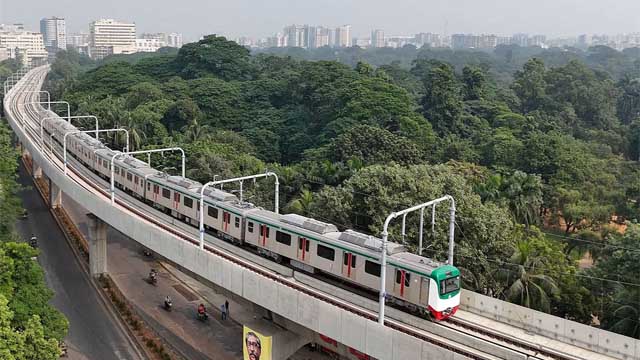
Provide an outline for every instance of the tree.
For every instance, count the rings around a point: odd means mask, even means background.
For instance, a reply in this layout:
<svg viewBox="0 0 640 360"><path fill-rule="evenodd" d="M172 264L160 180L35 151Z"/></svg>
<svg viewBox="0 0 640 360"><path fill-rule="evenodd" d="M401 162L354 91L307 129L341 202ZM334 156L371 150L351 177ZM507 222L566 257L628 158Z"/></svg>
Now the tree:
<svg viewBox="0 0 640 360"><path fill-rule="evenodd" d="M405 138L394 134L386 130L366 125L360 125L354 127L335 138L329 146L328 152L333 160L344 162L354 158L360 159L366 164L384 164L392 162L403 164L416 164L423 161L424 155L420 150L416 144Z"/></svg>
<svg viewBox="0 0 640 360"><path fill-rule="evenodd" d="M462 112L462 103L461 90L459 84L456 79L453 68L448 64L436 62L431 62L429 68L422 79L425 89L425 94L422 100L423 114L430 121L437 133L441 134L456 133L459 129L460 125L459 123Z"/></svg>
<svg viewBox="0 0 640 360"><path fill-rule="evenodd" d="M533 239L529 238L518 241L516 245L516 250L504 267L499 269L496 276L507 284L504 293L505 298L511 302L530 308L548 313L551 309L551 298L556 295L558 291L558 287L554 279L545 273L545 269L548 267L547 260L540 251L539 247L544 246L538 239Z"/></svg>
<svg viewBox="0 0 640 360"><path fill-rule="evenodd" d="M543 61L536 58L534 58L527 61L522 70L517 71L514 76L514 80L512 88L521 101L521 111L525 114L531 111L541 108L546 100L546 83L545 79L546 71Z"/></svg>
<svg viewBox="0 0 640 360"><path fill-rule="evenodd" d="M237 80L248 79L252 72L249 53L249 50L233 41L228 40L224 37L213 35L208 35L198 42L190 43L183 46L180 50L176 59L176 65L181 68L181 72L185 77L190 79L202 77L211 74L225 80Z"/></svg>
<svg viewBox="0 0 640 360"><path fill-rule="evenodd" d="M487 90L487 83L486 77L484 73L481 68L470 66L464 66L462 76L464 100L478 100L483 99L485 95Z"/></svg>
<svg viewBox="0 0 640 360"><path fill-rule="evenodd" d="M135 85L131 87L129 92L126 96L126 105L128 109L132 110L140 105L160 100L164 98L162 91L154 84L150 82L143 82Z"/></svg>

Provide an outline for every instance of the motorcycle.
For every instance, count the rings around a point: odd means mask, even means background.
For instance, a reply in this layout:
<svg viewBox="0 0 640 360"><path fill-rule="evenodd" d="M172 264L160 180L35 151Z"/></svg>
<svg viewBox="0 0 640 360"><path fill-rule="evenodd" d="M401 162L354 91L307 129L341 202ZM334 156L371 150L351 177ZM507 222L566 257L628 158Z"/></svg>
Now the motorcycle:
<svg viewBox="0 0 640 360"><path fill-rule="evenodd" d="M157 285L157 271L155 270L153 268L149 274L149 278L148 276L147 281L149 284L156 285Z"/></svg>
<svg viewBox="0 0 640 360"><path fill-rule="evenodd" d="M197 319L203 322L206 322L208 320L209 316L207 312L206 311L204 312L198 312L197 315Z"/></svg>
<svg viewBox="0 0 640 360"><path fill-rule="evenodd" d="M37 239L34 235L29 241L29 245L33 248L38 248L38 244Z"/></svg>
<svg viewBox="0 0 640 360"><path fill-rule="evenodd" d="M165 300L164 303L164 307L163 307L165 310L170 312L172 309L172 301L170 300Z"/></svg>

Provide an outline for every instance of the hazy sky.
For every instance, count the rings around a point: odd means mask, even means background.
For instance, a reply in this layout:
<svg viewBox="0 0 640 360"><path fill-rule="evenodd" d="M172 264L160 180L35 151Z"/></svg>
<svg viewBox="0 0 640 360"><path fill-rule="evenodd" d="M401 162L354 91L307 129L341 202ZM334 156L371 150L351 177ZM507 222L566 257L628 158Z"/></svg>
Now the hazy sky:
<svg viewBox="0 0 640 360"><path fill-rule="evenodd" d="M205 0L0 0L0 23L22 22L32 30L39 29L38 22L40 18L53 15L66 17L69 32L88 31L88 22L100 18L111 18L136 22L139 32L181 32L189 39L195 39L202 34L217 33L235 37L242 35L257 37L270 35L281 30L284 25L293 23L326 25L332 27L343 24L352 24L354 36L368 35L373 27L384 29L386 34L412 34L418 32L444 32L446 22L449 34L463 32L509 34L518 32L539 33L550 35L574 35L582 33L605 33L640 32L640 0L400 0Z"/></svg>

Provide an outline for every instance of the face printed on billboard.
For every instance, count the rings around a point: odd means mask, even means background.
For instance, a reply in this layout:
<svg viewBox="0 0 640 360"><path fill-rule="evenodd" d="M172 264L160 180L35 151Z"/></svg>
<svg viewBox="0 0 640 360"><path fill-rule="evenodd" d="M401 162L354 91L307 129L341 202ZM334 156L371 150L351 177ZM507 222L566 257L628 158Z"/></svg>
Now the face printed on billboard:
<svg viewBox="0 0 640 360"><path fill-rule="evenodd" d="M244 325L243 334L243 341L244 339L243 350L244 360L272 360L271 347L271 337L267 337L245 326Z"/></svg>

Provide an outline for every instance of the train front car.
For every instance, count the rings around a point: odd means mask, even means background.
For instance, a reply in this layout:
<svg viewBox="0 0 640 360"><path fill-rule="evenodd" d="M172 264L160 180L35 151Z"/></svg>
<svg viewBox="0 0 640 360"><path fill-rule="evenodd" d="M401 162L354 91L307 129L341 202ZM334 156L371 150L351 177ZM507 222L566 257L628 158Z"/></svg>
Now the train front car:
<svg viewBox="0 0 640 360"><path fill-rule="evenodd" d="M433 318L438 321L446 319L455 314L459 307L460 301L460 272L458 268L450 265L443 265L432 271L430 275L430 279L428 308Z"/></svg>

